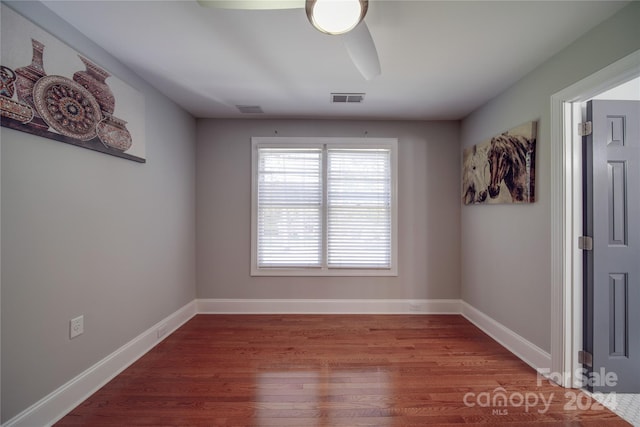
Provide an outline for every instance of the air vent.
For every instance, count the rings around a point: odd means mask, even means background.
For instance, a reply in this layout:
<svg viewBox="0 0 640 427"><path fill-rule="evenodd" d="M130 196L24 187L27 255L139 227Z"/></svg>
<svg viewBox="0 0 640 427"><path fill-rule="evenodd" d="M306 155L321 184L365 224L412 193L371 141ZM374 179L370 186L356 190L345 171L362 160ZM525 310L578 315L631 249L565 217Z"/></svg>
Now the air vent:
<svg viewBox="0 0 640 427"><path fill-rule="evenodd" d="M365 93L331 93L331 103L362 103L364 99Z"/></svg>
<svg viewBox="0 0 640 427"><path fill-rule="evenodd" d="M244 105L236 105L237 109L242 113L245 114L259 114L264 113L264 112L260 106Z"/></svg>

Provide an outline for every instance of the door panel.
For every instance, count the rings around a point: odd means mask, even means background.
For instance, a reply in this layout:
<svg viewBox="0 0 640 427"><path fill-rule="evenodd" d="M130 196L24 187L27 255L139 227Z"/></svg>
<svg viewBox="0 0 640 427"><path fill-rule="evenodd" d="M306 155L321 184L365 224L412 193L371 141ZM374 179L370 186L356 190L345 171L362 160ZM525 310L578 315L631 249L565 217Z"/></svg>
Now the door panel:
<svg viewBox="0 0 640 427"><path fill-rule="evenodd" d="M585 138L584 155L584 202L584 234L593 237L593 251L585 251L584 270L585 283L585 327L584 346L593 356L593 365L591 369L592 390L603 392L640 392L640 101L604 101L598 100L587 103L587 120L592 122L592 134Z"/></svg>
<svg viewBox="0 0 640 427"><path fill-rule="evenodd" d="M608 189L609 223L609 245L627 245L627 221L626 190L627 184L626 175L626 163L621 161L611 161L607 163L609 187Z"/></svg>

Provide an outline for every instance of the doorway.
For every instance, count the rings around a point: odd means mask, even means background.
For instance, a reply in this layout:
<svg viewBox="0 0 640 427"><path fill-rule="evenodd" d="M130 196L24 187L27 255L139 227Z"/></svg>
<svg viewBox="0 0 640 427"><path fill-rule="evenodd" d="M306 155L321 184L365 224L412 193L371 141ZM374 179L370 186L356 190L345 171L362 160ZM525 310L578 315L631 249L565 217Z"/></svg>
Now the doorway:
<svg viewBox="0 0 640 427"><path fill-rule="evenodd" d="M573 273L571 291L573 297L572 306L573 311L572 330L573 339L571 361L571 373L574 377L569 386L579 388L582 384L583 376L579 374L586 367L580 359L580 351L584 349L587 342L584 326L585 314L590 318L591 313L586 313L583 309L585 301L588 297L583 291L583 282L585 278L585 255L590 255L589 251L585 252L581 247L579 237L585 234L585 225L583 221L589 215L583 208L583 190L587 171L583 169L583 154L583 137L579 131L579 124L587 120L587 107L592 101L596 102L605 100L616 101L640 101L640 75L624 83L593 96L584 101L580 100L566 103L565 120L565 125L572 141L572 152L574 185L572 194L573 208L571 245L573 249L572 254Z"/></svg>
<svg viewBox="0 0 640 427"><path fill-rule="evenodd" d="M583 267L582 262L583 252L578 246L578 238L582 233L582 140L577 131L577 123L582 122L582 106L588 99L616 96L614 92L609 91L640 77L640 51L637 51L600 71L551 96L551 167L553 185L551 191L552 237L551 258L552 272L551 307L552 315L551 348L552 364L551 369L564 387L579 388L581 380L575 375L582 367L578 360L578 351L583 348L582 293Z"/></svg>
<svg viewBox="0 0 640 427"><path fill-rule="evenodd" d="M582 103L636 78L640 77L640 51L636 51L596 73L551 96L551 177L553 184L551 190L552 237L551 258L552 275L551 292L551 341L552 371L564 387L577 387L579 378L575 378L574 373L583 366L578 363L578 351L582 349L582 251L578 246L578 238L582 233L582 137L577 134L577 123L582 120Z"/></svg>

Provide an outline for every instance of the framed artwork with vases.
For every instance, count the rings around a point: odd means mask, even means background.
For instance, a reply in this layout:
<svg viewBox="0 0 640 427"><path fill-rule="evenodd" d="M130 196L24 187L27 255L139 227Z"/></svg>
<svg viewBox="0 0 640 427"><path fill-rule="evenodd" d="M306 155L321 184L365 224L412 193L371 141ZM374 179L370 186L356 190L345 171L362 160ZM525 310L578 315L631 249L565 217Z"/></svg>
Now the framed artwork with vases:
<svg viewBox="0 0 640 427"><path fill-rule="evenodd" d="M138 162L145 163L145 102L142 94L119 79L103 67L86 56L79 53L55 37L3 4L1 6L0 87L0 122L1 126Z"/></svg>

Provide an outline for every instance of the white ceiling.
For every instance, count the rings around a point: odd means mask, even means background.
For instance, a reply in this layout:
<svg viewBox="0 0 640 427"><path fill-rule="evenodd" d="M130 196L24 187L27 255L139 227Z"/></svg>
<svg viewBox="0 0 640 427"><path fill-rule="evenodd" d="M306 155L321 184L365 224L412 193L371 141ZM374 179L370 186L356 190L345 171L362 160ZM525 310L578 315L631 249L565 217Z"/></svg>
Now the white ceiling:
<svg viewBox="0 0 640 427"><path fill-rule="evenodd" d="M196 117L248 117L236 109L235 105L260 105L265 113L259 117L316 118L434 119L460 119L494 97L625 5L628 1L413 1L371 0L366 20L378 51L383 74L369 81L364 79L352 63L339 37L324 35L310 26L303 9L267 11L227 10L202 7L195 1L43 1L44 4ZM329 103L331 92L365 92L363 104L338 105Z"/></svg>

